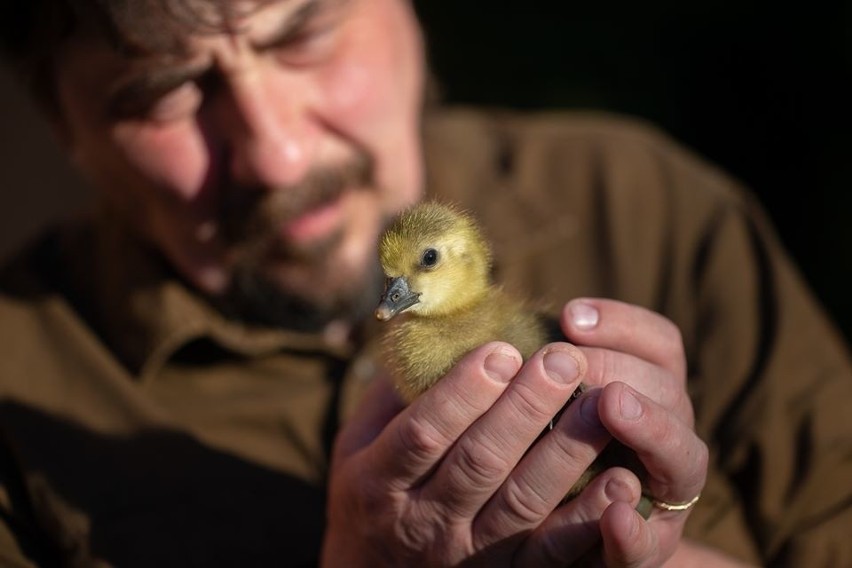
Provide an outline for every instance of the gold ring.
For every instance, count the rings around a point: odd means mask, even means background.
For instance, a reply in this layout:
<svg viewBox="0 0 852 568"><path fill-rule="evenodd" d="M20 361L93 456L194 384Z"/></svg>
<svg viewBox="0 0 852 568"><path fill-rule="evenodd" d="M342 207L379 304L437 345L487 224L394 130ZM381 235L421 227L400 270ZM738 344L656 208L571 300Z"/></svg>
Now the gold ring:
<svg viewBox="0 0 852 568"><path fill-rule="evenodd" d="M687 502L677 503L670 503L652 498L652 505L657 508L668 511L674 511L679 512L688 510L698 502L701 496L699 493L696 497Z"/></svg>

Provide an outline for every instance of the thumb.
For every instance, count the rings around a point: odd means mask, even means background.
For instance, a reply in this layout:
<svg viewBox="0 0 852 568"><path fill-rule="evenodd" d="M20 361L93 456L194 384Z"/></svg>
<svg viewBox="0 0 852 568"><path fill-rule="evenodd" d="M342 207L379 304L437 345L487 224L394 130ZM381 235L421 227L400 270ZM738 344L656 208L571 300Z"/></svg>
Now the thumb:
<svg viewBox="0 0 852 568"><path fill-rule="evenodd" d="M370 444L381 432L386 426L405 406L390 378L387 374L383 373L372 380L370 386L366 389L362 398L349 418L343 425L336 439L333 459L338 460L345 459Z"/></svg>

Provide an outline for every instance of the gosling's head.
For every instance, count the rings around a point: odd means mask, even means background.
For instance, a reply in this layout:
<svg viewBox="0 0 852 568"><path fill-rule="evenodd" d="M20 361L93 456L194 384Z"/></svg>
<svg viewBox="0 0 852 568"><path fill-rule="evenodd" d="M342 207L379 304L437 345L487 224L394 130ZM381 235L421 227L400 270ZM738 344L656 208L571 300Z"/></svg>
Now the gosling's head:
<svg viewBox="0 0 852 568"><path fill-rule="evenodd" d="M488 290L491 259L490 250L474 220L466 214L450 206L428 201L416 206L402 214L384 233L379 246L380 261L387 278L386 290L376 311L376 318L385 321L404 311L423 316L446 315L465 308L476 302Z"/></svg>

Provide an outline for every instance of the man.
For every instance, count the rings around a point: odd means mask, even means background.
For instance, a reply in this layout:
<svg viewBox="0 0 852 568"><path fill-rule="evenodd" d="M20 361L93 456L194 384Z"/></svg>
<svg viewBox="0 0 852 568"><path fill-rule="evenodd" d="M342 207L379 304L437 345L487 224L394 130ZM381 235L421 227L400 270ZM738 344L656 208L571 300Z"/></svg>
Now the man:
<svg viewBox="0 0 852 568"><path fill-rule="evenodd" d="M614 567L812 560L816 564L848 559L849 429L835 410L849 398L850 367L846 354L745 197L733 183L646 128L597 117L495 117L468 111L421 113L424 75L421 40L410 4L402 0L179 1L103 3L46 1L21 3L2 21L9 59L30 82L69 155L98 191L99 212L49 235L6 267L0 299L0 425L2 429L0 557L10 565L297 565L315 563L346 566L482 564L532 566L564 565L589 556ZM477 211L495 240L501 282L555 305L568 343L553 343L523 363L512 346L492 342L473 351L430 391L404 409L377 363L376 325L368 321L381 289L375 257L376 238L389 219L424 196L427 192ZM642 491L636 474L616 467L603 473L573 502L559 504L566 491L612 436L635 450L648 472L644 484L656 507L646 522L634 510ZM552 431L538 438L581 381L593 387L565 411Z"/></svg>

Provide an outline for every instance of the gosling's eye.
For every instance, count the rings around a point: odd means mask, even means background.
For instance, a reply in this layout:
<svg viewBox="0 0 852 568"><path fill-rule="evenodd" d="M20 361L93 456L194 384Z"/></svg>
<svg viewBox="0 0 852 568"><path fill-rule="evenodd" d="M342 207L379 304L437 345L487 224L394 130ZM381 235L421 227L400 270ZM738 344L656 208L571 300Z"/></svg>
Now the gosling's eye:
<svg viewBox="0 0 852 568"><path fill-rule="evenodd" d="M425 267L432 267L437 263L438 259L438 253L434 248L429 248L424 251L421 261L421 265Z"/></svg>

